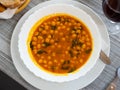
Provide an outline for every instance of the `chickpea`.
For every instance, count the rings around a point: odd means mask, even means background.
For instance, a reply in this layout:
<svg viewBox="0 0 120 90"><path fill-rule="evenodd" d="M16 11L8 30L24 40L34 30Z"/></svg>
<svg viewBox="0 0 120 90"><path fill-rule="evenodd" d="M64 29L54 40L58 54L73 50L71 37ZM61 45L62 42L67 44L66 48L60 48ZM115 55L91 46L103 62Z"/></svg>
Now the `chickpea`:
<svg viewBox="0 0 120 90"><path fill-rule="evenodd" d="M44 28L40 27L39 29L40 33Z"/></svg>
<svg viewBox="0 0 120 90"><path fill-rule="evenodd" d="M32 45L36 45L37 43L38 42L32 41Z"/></svg>
<svg viewBox="0 0 120 90"><path fill-rule="evenodd" d="M84 31L82 31L82 34L85 35L87 33Z"/></svg>
<svg viewBox="0 0 120 90"><path fill-rule="evenodd" d="M59 32L56 30L55 33L56 34Z"/></svg>
<svg viewBox="0 0 120 90"><path fill-rule="evenodd" d="M75 34L75 31L72 30L72 34Z"/></svg>
<svg viewBox="0 0 120 90"><path fill-rule="evenodd" d="M49 67L45 64L44 67L47 68Z"/></svg>
<svg viewBox="0 0 120 90"><path fill-rule="evenodd" d="M36 55L37 53L37 49L34 49L33 51Z"/></svg>
<svg viewBox="0 0 120 90"><path fill-rule="evenodd" d="M65 29L68 31L70 31L70 28Z"/></svg>
<svg viewBox="0 0 120 90"><path fill-rule="evenodd" d="M63 63L64 61L64 59L59 60Z"/></svg>
<svg viewBox="0 0 120 90"><path fill-rule="evenodd" d="M55 46L53 45L50 47L55 48Z"/></svg>
<svg viewBox="0 0 120 90"><path fill-rule="evenodd" d="M57 29L60 30L61 28L59 25Z"/></svg>
<svg viewBox="0 0 120 90"><path fill-rule="evenodd" d="M44 59L44 56L41 56L41 59Z"/></svg>
<svg viewBox="0 0 120 90"><path fill-rule="evenodd" d="M58 33L61 35L59 36L63 36L63 32Z"/></svg>
<svg viewBox="0 0 120 90"><path fill-rule="evenodd" d="M75 54L79 53L75 50L72 52Z"/></svg>
<svg viewBox="0 0 120 90"><path fill-rule="evenodd" d="M37 57L40 57L39 53L38 55L37 53Z"/></svg>
<svg viewBox="0 0 120 90"><path fill-rule="evenodd" d="M57 63L57 60L55 58L54 63Z"/></svg>
<svg viewBox="0 0 120 90"><path fill-rule="evenodd" d="M85 36L82 36L81 40L85 41Z"/></svg>
<svg viewBox="0 0 120 90"><path fill-rule="evenodd" d="M49 52L47 53L51 53L51 49L47 51Z"/></svg>
<svg viewBox="0 0 120 90"><path fill-rule="evenodd" d="M51 25L52 24L54 26L56 24L55 21L52 21Z"/></svg>
<svg viewBox="0 0 120 90"><path fill-rule="evenodd" d="M65 25L69 24L67 23L69 22L65 22Z"/></svg>
<svg viewBox="0 0 120 90"><path fill-rule="evenodd" d="M52 39L51 38L50 43L54 43L54 39Z"/></svg>
<svg viewBox="0 0 120 90"><path fill-rule="evenodd" d="M43 63L46 64L48 62L45 60L43 60Z"/></svg>
<svg viewBox="0 0 120 90"><path fill-rule="evenodd" d="M59 23L61 22L57 22L57 25L61 24Z"/></svg>
<svg viewBox="0 0 120 90"><path fill-rule="evenodd" d="M41 46L41 44L38 44L37 46L38 50Z"/></svg>
<svg viewBox="0 0 120 90"><path fill-rule="evenodd" d="M52 65L52 61L49 61L48 64L51 65Z"/></svg>
<svg viewBox="0 0 120 90"><path fill-rule="evenodd" d="M67 51L65 51L65 54L69 54L69 52Z"/></svg>
<svg viewBox="0 0 120 90"><path fill-rule="evenodd" d="M82 48L86 48L86 45L84 44L83 43Z"/></svg>
<svg viewBox="0 0 120 90"><path fill-rule="evenodd" d="M45 28L46 29L48 30L49 28L50 27L46 25Z"/></svg>
<svg viewBox="0 0 120 90"><path fill-rule="evenodd" d="M42 24L44 24L46 27L47 23L46 22Z"/></svg>
<svg viewBox="0 0 120 90"><path fill-rule="evenodd" d="M61 26L63 26L63 23L60 23Z"/></svg>
<svg viewBox="0 0 120 90"><path fill-rule="evenodd" d="M45 40L43 39L41 40L42 44ZM44 45L43 44L43 46L44 46Z"/></svg>
<svg viewBox="0 0 120 90"><path fill-rule="evenodd" d="M62 40L63 41L67 40L63 37Z"/></svg>
<svg viewBox="0 0 120 90"><path fill-rule="evenodd" d="M52 30L50 30L50 33L53 34L55 32Z"/></svg>
<svg viewBox="0 0 120 90"><path fill-rule="evenodd" d="M68 23L69 26L73 25L71 24L73 23Z"/></svg>
<svg viewBox="0 0 120 90"><path fill-rule="evenodd" d="M63 29L65 29L67 27L63 25L62 28Z"/></svg>
<svg viewBox="0 0 120 90"><path fill-rule="evenodd" d="M76 49L79 50L82 48L80 46L76 46Z"/></svg>
<svg viewBox="0 0 120 90"><path fill-rule="evenodd" d="M78 36L76 34L72 34L72 38L76 38Z"/></svg>
<svg viewBox="0 0 120 90"><path fill-rule="evenodd" d="M72 67L75 62L73 59L71 62L72 64L71 63Z"/></svg>
<svg viewBox="0 0 120 90"><path fill-rule="evenodd" d="M63 54L62 57L65 57L65 54Z"/></svg>
<svg viewBox="0 0 120 90"><path fill-rule="evenodd" d="M38 39L43 39L43 37L42 36L38 36Z"/></svg>
<svg viewBox="0 0 120 90"><path fill-rule="evenodd" d="M86 55L82 55L83 59L85 56Z"/></svg>
<svg viewBox="0 0 120 90"><path fill-rule="evenodd" d="M78 58L76 57L75 55L73 58L74 60Z"/></svg>
<svg viewBox="0 0 120 90"><path fill-rule="evenodd" d="M54 69L58 70L60 68L58 66Z"/></svg>
<svg viewBox="0 0 120 90"><path fill-rule="evenodd" d="M41 59L38 60L39 63L43 63L43 60Z"/></svg>
<svg viewBox="0 0 120 90"><path fill-rule="evenodd" d="M37 30L34 34L35 36L39 35L39 32Z"/></svg>
<svg viewBox="0 0 120 90"><path fill-rule="evenodd" d="M45 41L48 42L51 40L48 38L46 38Z"/></svg>
<svg viewBox="0 0 120 90"><path fill-rule="evenodd" d="M63 46L59 45L58 44L58 48L61 48Z"/></svg>
<svg viewBox="0 0 120 90"><path fill-rule="evenodd" d="M58 63L57 65L60 66L62 64Z"/></svg>
<svg viewBox="0 0 120 90"><path fill-rule="evenodd" d="M47 34L47 32L48 31L44 30L43 29L42 34Z"/></svg>
<svg viewBox="0 0 120 90"><path fill-rule="evenodd" d="M86 34L86 38L89 38L89 35Z"/></svg>
<svg viewBox="0 0 120 90"><path fill-rule="evenodd" d="M83 59L80 59L80 63L83 63Z"/></svg>
<svg viewBox="0 0 120 90"><path fill-rule="evenodd" d="M61 18L61 21L64 21L64 18Z"/></svg>
<svg viewBox="0 0 120 90"><path fill-rule="evenodd" d="M51 56L48 56L49 61L51 58Z"/></svg>
<svg viewBox="0 0 120 90"><path fill-rule="evenodd" d="M73 20L70 21L73 23L75 23L75 21Z"/></svg>
<svg viewBox="0 0 120 90"><path fill-rule="evenodd" d="M59 43L55 43L56 47L58 44Z"/></svg>
<svg viewBox="0 0 120 90"><path fill-rule="evenodd" d="M51 35L48 35L49 40L51 37Z"/></svg>
<svg viewBox="0 0 120 90"><path fill-rule="evenodd" d="M35 35L33 38L33 41L37 41L37 37Z"/></svg>
<svg viewBox="0 0 120 90"><path fill-rule="evenodd" d="M86 41L90 41L89 37L88 39L87 37Z"/></svg>
<svg viewBox="0 0 120 90"><path fill-rule="evenodd" d="M67 47L67 50L70 50L70 47Z"/></svg>
<svg viewBox="0 0 120 90"><path fill-rule="evenodd" d="M92 44L89 42L85 43L89 46Z"/></svg>
<svg viewBox="0 0 120 90"><path fill-rule="evenodd" d="M81 23L77 23L77 26L81 26Z"/></svg>
<svg viewBox="0 0 120 90"><path fill-rule="evenodd" d="M82 31L78 30L75 32L79 33Z"/></svg>
<svg viewBox="0 0 120 90"><path fill-rule="evenodd" d="M36 47L35 45L33 48L34 50L38 48Z"/></svg>
<svg viewBox="0 0 120 90"><path fill-rule="evenodd" d="M52 56L56 56L56 53L54 52L53 51Z"/></svg>
<svg viewBox="0 0 120 90"><path fill-rule="evenodd" d="M79 62L77 61L74 63L79 64Z"/></svg>
<svg viewBox="0 0 120 90"><path fill-rule="evenodd" d="M53 21L57 21L56 17L55 19L54 17Z"/></svg>

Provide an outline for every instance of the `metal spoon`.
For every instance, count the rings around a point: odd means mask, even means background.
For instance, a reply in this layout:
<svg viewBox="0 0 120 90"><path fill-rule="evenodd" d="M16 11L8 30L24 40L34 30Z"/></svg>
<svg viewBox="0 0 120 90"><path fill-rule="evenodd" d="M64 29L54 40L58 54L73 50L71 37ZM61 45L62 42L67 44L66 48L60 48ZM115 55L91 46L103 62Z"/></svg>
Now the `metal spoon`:
<svg viewBox="0 0 120 90"><path fill-rule="evenodd" d="M109 65L110 63L111 65L111 61L109 57L101 50L100 54L100 58L104 63Z"/></svg>
<svg viewBox="0 0 120 90"><path fill-rule="evenodd" d="M116 87L116 85L119 78L120 80L120 66L117 71L117 74L115 78L109 85L106 90L116 90L117 85Z"/></svg>

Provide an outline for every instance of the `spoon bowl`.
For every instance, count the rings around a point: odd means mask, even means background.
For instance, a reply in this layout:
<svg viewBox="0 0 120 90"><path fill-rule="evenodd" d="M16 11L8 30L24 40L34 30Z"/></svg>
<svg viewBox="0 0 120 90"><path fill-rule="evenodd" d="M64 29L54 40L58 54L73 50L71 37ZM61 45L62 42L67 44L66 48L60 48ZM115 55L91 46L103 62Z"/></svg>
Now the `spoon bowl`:
<svg viewBox="0 0 120 90"><path fill-rule="evenodd" d="M109 85L106 90L116 90L117 85L116 87L116 85L119 78L120 80L120 66L117 70L117 72L116 76L113 80Z"/></svg>
<svg viewBox="0 0 120 90"><path fill-rule="evenodd" d="M120 80L120 66L117 71L117 74Z"/></svg>

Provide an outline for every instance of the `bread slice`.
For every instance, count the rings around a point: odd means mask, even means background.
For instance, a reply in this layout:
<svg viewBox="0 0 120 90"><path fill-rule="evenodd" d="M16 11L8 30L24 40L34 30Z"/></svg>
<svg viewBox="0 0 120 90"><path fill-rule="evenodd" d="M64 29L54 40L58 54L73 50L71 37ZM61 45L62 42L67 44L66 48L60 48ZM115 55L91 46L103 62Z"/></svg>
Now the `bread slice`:
<svg viewBox="0 0 120 90"><path fill-rule="evenodd" d="M6 6L5 8L1 3L0 6L0 12L2 12L6 10Z"/></svg>
<svg viewBox="0 0 120 90"><path fill-rule="evenodd" d="M0 0L0 3L6 7L9 8L13 9L14 8L18 7L21 3L22 0Z"/></svg>

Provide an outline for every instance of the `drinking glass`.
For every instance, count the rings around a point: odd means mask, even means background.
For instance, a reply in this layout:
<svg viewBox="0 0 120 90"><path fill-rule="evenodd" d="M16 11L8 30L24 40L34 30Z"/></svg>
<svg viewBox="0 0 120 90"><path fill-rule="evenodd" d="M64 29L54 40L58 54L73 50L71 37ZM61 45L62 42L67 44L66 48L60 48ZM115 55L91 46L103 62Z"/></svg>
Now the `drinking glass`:
<svg viewBox="0 0 120 90"><path fill-rule="evenodd" d="M103 10L104 13L106 17L110 20L109 31L111 34L115 34L120 32L120 0L103 0L102 4Z"/></svg>

